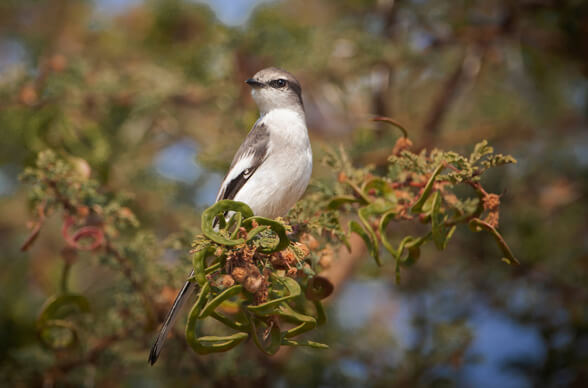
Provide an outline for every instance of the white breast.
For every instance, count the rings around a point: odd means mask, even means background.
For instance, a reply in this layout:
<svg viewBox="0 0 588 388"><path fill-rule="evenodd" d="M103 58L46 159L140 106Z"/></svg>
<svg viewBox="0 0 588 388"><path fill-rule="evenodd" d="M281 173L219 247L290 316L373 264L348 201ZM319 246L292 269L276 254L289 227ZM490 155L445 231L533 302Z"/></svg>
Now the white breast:
<svg viewBox="0 0 588 388"><path fill-rule="evenodd" d="M275 109L263 116L262 120L270 132L269 148L266 159L236 195L235 200L247 203L256 215L272 218L285 215L306 190L312 170L312 153L308 136L304 114L298 111L287 109Z"/></svg>

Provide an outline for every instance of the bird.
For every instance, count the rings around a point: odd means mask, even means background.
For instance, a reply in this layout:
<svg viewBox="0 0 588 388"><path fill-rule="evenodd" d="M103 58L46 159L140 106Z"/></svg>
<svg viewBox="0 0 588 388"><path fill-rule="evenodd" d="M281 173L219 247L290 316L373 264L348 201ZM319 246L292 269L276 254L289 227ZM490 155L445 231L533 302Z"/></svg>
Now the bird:
<svg viewBox="0 0 588 388"><path fill-rule="evenodd" d="M251 95L259 110L259 117L233 157L230 167L220 186L215 202L226 199L244 202L248 205L256 216L274 218L285 215L304 193L308 185L312 170L312 151L308 133L300 83L290 72L274 67L270 67L261 70L245 81L251 88ZM197 284L188 280L180 290L165 319L148 357L148 361L152 366L157 360L162 350L168 334L187 299L196 292Z"/></svg>

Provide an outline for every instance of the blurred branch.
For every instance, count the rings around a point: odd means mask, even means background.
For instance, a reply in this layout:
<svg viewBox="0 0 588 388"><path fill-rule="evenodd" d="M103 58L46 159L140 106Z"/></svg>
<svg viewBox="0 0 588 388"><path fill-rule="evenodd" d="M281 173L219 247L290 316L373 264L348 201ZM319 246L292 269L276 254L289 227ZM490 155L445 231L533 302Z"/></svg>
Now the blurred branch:
<svg viewBox="0 0 588 388"><path fill-rule="evenodd" d="M443 120L450 108L458 93L459 87L463 77L465 68L464 65L467 55L463 55L461 59L451 75L446 80L434 101L429 111L423 128L424 132L424 141L423 148L430 148L435 142Z"/></svg>
<svg viewBox="0 0 588 388"><path fill-rule="evenodd" d="M350 249L344 246L339 247L335 255L336 259L336 265L332 265L328 268L321 272L321 276L325 277L334 285L334 293L327 299L327 303L333 300L336 295L342 290L345 283L353 274L359 263L361 261L366 257L367 248L362 238L356 234L352 234L349 238Z"/></svg>

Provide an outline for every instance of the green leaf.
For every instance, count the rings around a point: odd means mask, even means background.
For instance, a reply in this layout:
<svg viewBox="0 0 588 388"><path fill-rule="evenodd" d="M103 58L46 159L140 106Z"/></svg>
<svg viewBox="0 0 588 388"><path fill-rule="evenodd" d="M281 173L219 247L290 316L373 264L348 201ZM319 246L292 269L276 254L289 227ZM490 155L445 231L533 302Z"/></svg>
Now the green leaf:
<svg viewBox="0 0 588 388"><path fill-rule="evenodd" d="M207 354L217 352L223 352L231 349L236 346L249 336L246 332L240 332L226 336L198 336L197 323L203 309L206 304L208 296L210 292L210 285L206 282L201 289L196 302L193 306L188 317L188 321L186 327L186 340L193 350L200 354ZM247 328L247 326L242 327Z"/></svg>
<svg viewBox="0 0 588 388"><path fill-rule="evenodd" d="M207 245L200 247L200 249L194 253L193 259L194 277L199 285L202 287L207 282L205 274L206 274L205 263L207 257L210 253L210 246Z"/></svg>
<svg viewBox="0 0 588 388"><path fill-rule="evenodd" d="M227 326L237 331L241 331L245 332L249 330L248 328L248 324L240 321L238 319L236 320L232 320L225 316L215 311L214 311L210 313L210 317L211 317L217 320Z"/></svg>
<svg viewBox="0 0 588 388"><path fill-rule="evenodd" d="M422 245L432 237L432 232L430 232L426 235L421 237L415 238L417 237L412 237L406 241L404 245L404 249L408 251L407 257L402 261L402 266L409 266L413 264L419 259L420 253L420 246Z"/></svg>
<svg viewBox="0 0 588 388"><path fill-rule="evenodd" d="M503 261L507 260L518 265L520 265L519 261L514 255L510 248L498 230L486 222L481 220L477 218L475 218L470 221L469 225L472 230L478 231L485 230L491 233L495 239L504 256Z"/></svg>
<svg viewBox="0 0 588 388"><path fill-rule="evenodd" d="M248 205L242 202L227 200L221 200L216 203L204 211L201 218L201 227L204 235L216 243L227 246L233 246L245 243L245 240L241 238L235 239L231 238L227 238L214 229L214 221L217 216L224 217L225 214L229 212L239 212L245 218L253 217L253 212ZM236 230L241 226L237 223ZM236 218L235 221L240 220L240 218Z"/></svg>
<svg viewBox="0 0 588 388"><path fill-rule="evenodd" d="M231 335L225 336L204 336L196 338L196 345L191 344L193 349L200 354L207 354L219 352L224 352L229 350L240 344L244 340L250 336L246 333L242 332L238 332Z"/></svg>
<svg viewBox="0 0 588 388"><path fill-rule="evenodd" d="M85 296L77 294L68 293L66 294L56 295L47 299L43 306L40 314L37 320L37 324L41 325L45 323L46 321L57 318L62 318L72 312L70 311L64 311L61 309L68 307L74 307L81 312L90 312L90 307L89 302Z"/></svg>
<svg viewBox="0 0 588 388"><path fill-rule="evenodd" d="M232 233L231 231L230 240L235 240L238 235L239 230L242 222L243 217L241 212L235 212L231 217L226 227L226 230L229 231L233 228L234 228Z"/></svg>
<svg viewBox="0 0 588 388"><path fill-rule="evenodd" d="M260 225L250 230L247 234L246 240L248 243L252 241L257 235L263 231L268 229L269 227L266 225Z"/></svg>
<svg viewBox="0 0 588 388"><path fill-rule="evenodd" d="M299 341L288 339L283 339L282 341L282 345L291 346L302 346L311 347L317 349L329 349L329 346L325 344L313 341L308 340L304 341Z"/></svg>
<svg viewBox="0 0 588 388"><path fill-rule="evenodd" d="M85 313L90 311L88 299L81 295L68 293L50 297L45 303L37 320L37 330L42 343L49 348L55 350L64 349L75 345L78 341L78 330L74 323L61 319L70 315L76 311Z"/></svg>
<svg viewBox="0 0 588 388"><path fill-rule="evenodd" d="M283 250L287 248L290 243L290 241L287 236L286 231L284 227L280 222L266 218L257 216L251 216L244 220L243 223L244 226L250 226L254 222L261 226L269 226L269 229L277 235L278 239L279 240L272 245L268 246L260 246L259 250L264 253L271 253Z"/></svg>
<svg viewBox="0 0 588 388"><path fill-rule="evenodd" d="M444 164L439 164L433 172L424 188L423 192L417 202L412 206L411 211L414 213L422 213L422 208L425 202L431 193L433 188L436 177L440 173L444 166Z"/></svg>
<svg viewBox="0 0 588 388"><path fill-rule="evenodd" d="M327 319L327 317L323 306L321 302L319 301L313 301L316 310L317 316L316 321L317 319L317 325L322 325L326 323Z"/></svg>
<svg viewBox="0 0 588 388"><path fill-rule="evenodd" d="M440 193L436 191L433 196L433 202L432 206L433 206L431 217L432 229L432 237L434 242L436 246L439 250L444 250L446 247L448 242L452 236L455 231L456 226L447 226L445 222L448 216L441 213L441 205L442 201Z"/></svg>
<svg viewBox="0 0 588 388"><path fill-rule="evenodd" d="M282 335L279 326L275 324L271 327L269 335L269 344L266 345L259 337L257 330L256 322L263 323L263 322L259 320L252 314L247 314L250 326L250 333L257 347L264 353L268 355L272 355L276 353L279 349L282 339Z"/></svg>
<svg viewBox="0 0 588 388"><path fill-rule="evenodd" d="M272 285L282 284L285 288L288 293L289 294L282 297L271 300L262 304L257 305L253 306L247 306L247 309L252 312L259 315L270 315L275 313L279 305L283 302L296 297L301 294L301 288L299 284L294 279L287 277L280 277L276 275L272 275Z"/></svg>
<svg viewBox="0 0 588 388"><path fill-rule="evenodd" d="M343 196L337 196L331 199L328 204L327 207L328 209L335 210L339 209L342 206L346 204L363 202L353 196L345 195Z"/></svg>
<svg viewBox="0 0 588 388"><path fill-rule="evenodd" d="M358 212L359 217L363 225L363 227L368 234L372 243L373 250L372 254L378 265L381 266L381 263L379 255L379 247L377 235L370 225L369 218L371 215L380 214L388 210L388 208L384 208L374 203L359 209Z"/></svg>
<svg viewBox="0 0 588 388"><path fill-rule="evenodd" d="M222 292L208 302L202 309L198 318L202 319L208 316L223 302L240 293L244 288L239 284L235 284Z"/></svg>
<svg viewBox="0 0 588 388"><path fill-rule="evenodd" d="M365 231L360 224L353 220L349 224L349 230L354 233L358 234L364 241L371 255L375 260L378 266L381 266L379 255L378 248L375 242L372 238L370 234Z"/></svg>
<svg viewBox="0 0 588 388"><path fill-rule="evenodd" d="M393 210L390 210L383 215L380 219L379 225L378 227L381 241L384 246L388 251L391 254L396 258L397 256L397 252L387 238L386 229L389 222L393 220L397 213Z"/></svg>
<svg viewBox="0 0 588 388"><path fill-rule="evenodd" d="M391 198L395 203L396 197L391 195L393 191L390 185L389 181L382 178L377 177L373 177L365 181L361 188L363 192L376 196L378 199L383 200L387 203L389 208L391 203L390 200ZM373 191L373 193L369 192Z"/></svg>
<svg viewBox="0 0 588 388"><path fill-rule="evenodd" d="M308 331L312 330L317 325L317 321L314 317L297 312L293 309L286 303L282 303L279 308L278 315L283 318L291 322L299 323L299 325L286 331L284 335L287 338L296 336Z"/></svg>
<svg viewBox="0 0 588 388"><path fill-rule="evenodd" d="M79 342L78 327L71 322L64 320L59 320L48 320L43 323L43 325L38 328L39 337L43 345L52 350L61 350L73 347Z"/></svg>

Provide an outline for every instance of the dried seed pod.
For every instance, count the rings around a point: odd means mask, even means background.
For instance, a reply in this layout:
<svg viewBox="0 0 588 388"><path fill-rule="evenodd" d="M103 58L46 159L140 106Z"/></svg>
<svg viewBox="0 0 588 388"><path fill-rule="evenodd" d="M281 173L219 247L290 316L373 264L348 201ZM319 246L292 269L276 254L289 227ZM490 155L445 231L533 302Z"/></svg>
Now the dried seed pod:
<svg viewBox="0 0 588 388"><path fill-rule="evenodd" d="M500 196L496 194L488 194L483 197L483 204L484 210L494 210L498 208L500 204Z"/></svg>
<svg viewBox="0 0 588 388"><path fill-rule="evenodd" d="M243 283L243 287L248 291L252 293L254 293L258 291L262 285L263 283L263 277L259 275L260 276L248 276Z"/></svg>
<svg viewBox="0 0 588 388"><path fill-rule="evenodd" d="M295 264L298 260L296 255L291 249L287 249L285 250L280 252L283 259L286 264L287 265L291 265Z"/></svg>
<svg viewBox="0 0 588 388"><path fill-rule="evenodd" d="M219 280L218 281L219 285L224 288L228 288L234 285L236 283L235 282L234 278L230 275L225 274L225 275L220 276Z"/></svg>
<svg viewBox="0 0 588 388"><path fill-rule="evenodd" d="M310 300L314 300L318 301L327 297L333 292L334 288L333 284L329 280L322 276L318 275L309 279L305 292L306 297Z"/></svg>
<svg viewBox="0 0 588 388"><path fill-rule="evenodd" d="M247 271L242 267L235 267L232 271L232 273L231 274L234 280L240 283L243 283L247 276Z"/></svg>
<svg viewBox="0 0 588 388"><path fill-rule="evenodd" d="M282 269L287 268L287 260L283 257L282 252L274 252L270 257L270 262L274 268L278 269Z"/></svg>
<svg viewBox="0 0 588 388"><path fill-rule="evenodd" d="M287 270L287 276L293 278L297 276L298 272L297 268L293 267L292 267Z"/></svg>

